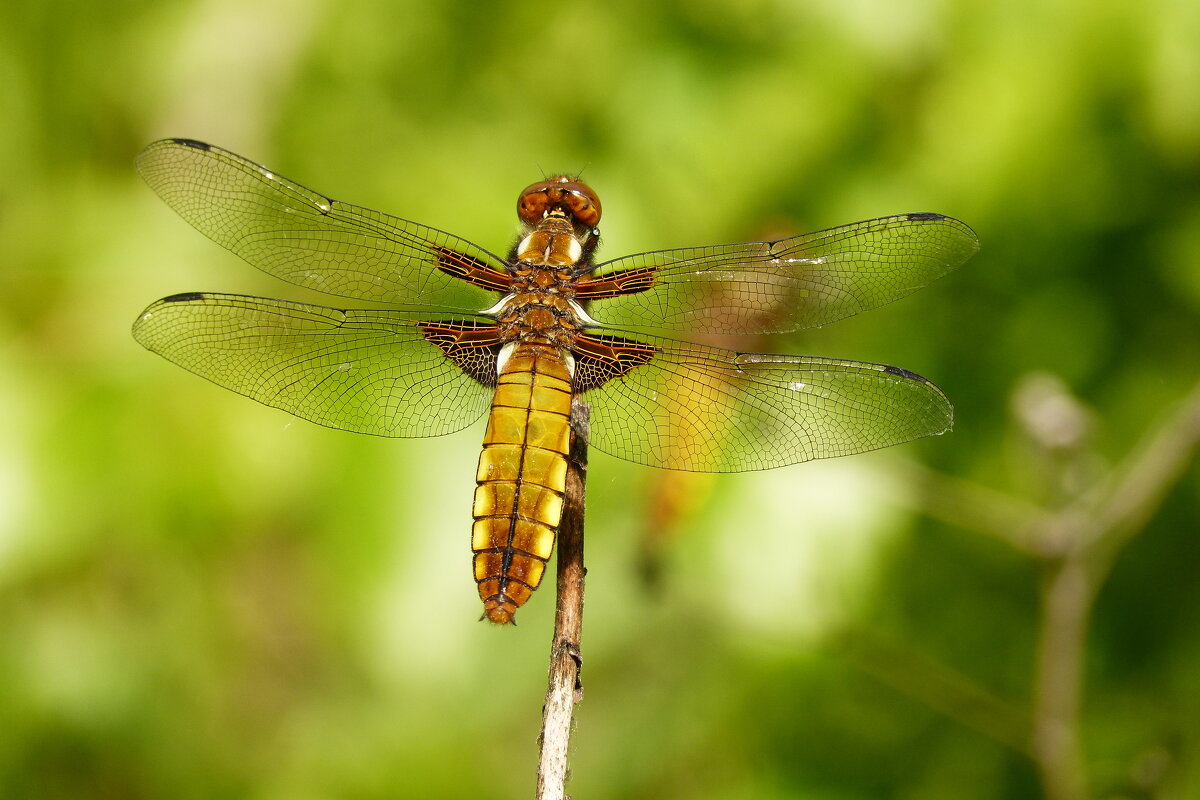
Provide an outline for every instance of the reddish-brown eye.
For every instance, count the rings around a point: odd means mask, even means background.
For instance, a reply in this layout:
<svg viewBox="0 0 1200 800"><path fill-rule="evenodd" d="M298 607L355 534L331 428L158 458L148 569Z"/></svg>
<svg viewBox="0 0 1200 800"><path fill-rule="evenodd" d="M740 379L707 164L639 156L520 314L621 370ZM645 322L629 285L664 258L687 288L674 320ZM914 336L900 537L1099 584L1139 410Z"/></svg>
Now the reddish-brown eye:
<svg viewBox="0 0 1200 800"><path fill-rule="evenodd" d="M518 200L518 214L521 220L530 226L535 225L549 213L557 210L570 216L576 223L589 227L595 227L601 218L601 205L595 192L584 183L566 176L558 176L547 180L532 184L521 193Z"/></svg>

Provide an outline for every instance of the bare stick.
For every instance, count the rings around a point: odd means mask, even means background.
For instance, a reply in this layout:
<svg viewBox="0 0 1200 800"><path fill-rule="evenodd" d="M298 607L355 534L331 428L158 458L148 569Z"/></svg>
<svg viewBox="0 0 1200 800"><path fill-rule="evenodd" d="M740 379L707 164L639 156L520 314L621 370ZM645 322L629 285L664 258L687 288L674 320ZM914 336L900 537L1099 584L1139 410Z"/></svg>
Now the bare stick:
<svg viewBox="0 0 1200 800"><path fill-rule="evenodd" d="M536 793L537 800L564 800L568 768L567 763L574 705L582 698L582 686L580 682L581 654L580 644L584 595L584 512L589 406L576 396L572 405L572 436L565 487L564 505L558 536L556 603L554 630L550 655L548 688L543 711Z"/></svg>

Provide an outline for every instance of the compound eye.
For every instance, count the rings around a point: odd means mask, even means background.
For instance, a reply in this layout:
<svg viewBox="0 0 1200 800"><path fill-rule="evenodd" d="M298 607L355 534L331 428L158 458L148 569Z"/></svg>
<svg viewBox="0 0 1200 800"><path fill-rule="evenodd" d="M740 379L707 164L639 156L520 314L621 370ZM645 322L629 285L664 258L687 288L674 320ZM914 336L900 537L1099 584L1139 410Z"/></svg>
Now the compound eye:
<svg viewBox="0 0 1200 800"><path fill-rule="evenodd" d="M579 181L571 181L562 185L563 190L565 193L562 202L563 206L573 215L577 222L587 227L592 228L598 225L602 211L598 196L590 187Z"/></svg>
<svg viewBox="0 0 1200 800"><path fill-rule="evenodd" d="M518 199L518 215L522 222L532 226L541 220L549 209L551 204L548 196L551 186L549 182L542 181L529 186L521 193Z"/></svg>
<svg viewBox="0 0 1200 800"><path fill-rule="evenodd" d="M572 217L576 223L588 227L596 227L602 214L597 194L585 184L566 176L558 176L547 180L532 184L521 193L518 200L518 214L521 220L532 227L548 214L557 210Z"/></svg>

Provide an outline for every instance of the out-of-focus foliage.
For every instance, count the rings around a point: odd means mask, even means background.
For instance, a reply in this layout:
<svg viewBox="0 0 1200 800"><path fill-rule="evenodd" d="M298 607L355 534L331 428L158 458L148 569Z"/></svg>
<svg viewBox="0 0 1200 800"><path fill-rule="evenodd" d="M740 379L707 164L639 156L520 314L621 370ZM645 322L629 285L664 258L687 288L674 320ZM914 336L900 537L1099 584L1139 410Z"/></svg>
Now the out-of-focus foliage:
<svg viewBox="0 0 1200 800"><path fill-rule="evenodd" d="M1069 2L398 3L326 0L72 3L6 2L0 10L0 757L0 796L19 798L517 798L531 795L553 596L543 588L509 630L480 625L467 548L472 479L482 428L438 440L386 441L320 429L220 390L137 348L127 327L150 300L184 290L219 290L314 300L251 269L177 220L136 178L132 158L143 144L166 135L211 140L338 198L398 213L502 250L515 231L515 193L544 172L582 170L605 202L605 254L738 240L907 211L947 212L975 226L985 249L961 271L897 305L763 347L898 364L934 378L957 404L955 433L878 455L709 480L671 477L594 454L588 487L589 578L583 680L570 791L586 798L1028 798L1056 788L1033 728L1062 687L1037 676L1061 630L1048 622L1058 554L1047 528L1015 530L1005 522L1115 495L1122 473L1110 473L1185 397L1200 374L1200 5L1193 0ZM1184 458L1142 514L1122 525L1129 543L1100 559L1075 609L1083 614L1082 664L1066 684L1082 693L1070 722L1090 794L1123 798L1200 796L1200 472ZM645 552L657 564L652 589L638 576Z"/></svg>

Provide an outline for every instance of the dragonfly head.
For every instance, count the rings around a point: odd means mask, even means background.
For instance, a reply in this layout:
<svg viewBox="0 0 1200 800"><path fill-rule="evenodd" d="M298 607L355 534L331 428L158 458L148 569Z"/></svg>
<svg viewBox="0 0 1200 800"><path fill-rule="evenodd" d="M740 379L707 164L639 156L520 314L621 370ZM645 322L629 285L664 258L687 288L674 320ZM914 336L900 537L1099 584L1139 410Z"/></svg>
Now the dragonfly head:
<svg viewBox="0 0 1200 800"><path fill-rule="evenodd" d="M523 223L533 227L550 215L560 215L569 219L575 226L590 229L595 228L601 218L601 204L595 192L580 180L567 176L557 176L535 183L523 190L518 199L518 214Z"/></svg>

